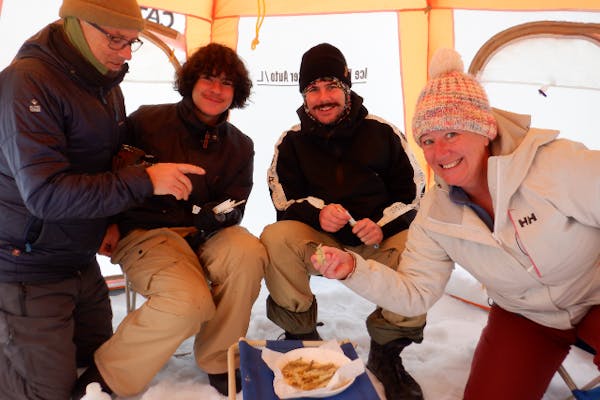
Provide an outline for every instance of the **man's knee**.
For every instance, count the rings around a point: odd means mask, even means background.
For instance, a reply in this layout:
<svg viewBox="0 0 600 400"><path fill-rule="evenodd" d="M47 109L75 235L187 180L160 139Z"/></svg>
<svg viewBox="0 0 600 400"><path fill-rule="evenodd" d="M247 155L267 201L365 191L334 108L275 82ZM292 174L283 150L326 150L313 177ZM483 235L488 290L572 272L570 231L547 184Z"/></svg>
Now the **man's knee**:
<svg viewBox="0 0 600 400"><path fill-rule="evenodd" d="M289 240L296 240L305 239L311 236L311 232L312 228L302 222L290 220L282 220L265 226L260 236L260 241L264 244L267 249L271 246L279 246Z"/></svg>
<svg viewBox="0 0 600 400"><path fill-rule="evenodd" d="M283 224L282 224L283 221L275 223L265 226L260 236L260 240L267 248L273 244L280 243L284 229L282 229Z"/></svg>
<svg viewBox="0 0 600 400"><path fill-rule="evenodd" d="M266 250L262 242L255 236L248 232L245 228L237 227L230 227L231 231L230 234L230 242L236 244L230 248L232 252L236 252L245 258L254 263L264 266L267 262L268 258Z"/></svg>
<svg viewBox="0 0 600 400"><path fill-rule="evenodd" d="M225 229L205 244L199 253L200 261L209 271L210 277L216 279L217 283L223 281L233 276L240 278L247 282L260 282L264 275L264 271L268 261L268 256L265 248L258 238L248 232L245 228L234 226Z"/></svg>

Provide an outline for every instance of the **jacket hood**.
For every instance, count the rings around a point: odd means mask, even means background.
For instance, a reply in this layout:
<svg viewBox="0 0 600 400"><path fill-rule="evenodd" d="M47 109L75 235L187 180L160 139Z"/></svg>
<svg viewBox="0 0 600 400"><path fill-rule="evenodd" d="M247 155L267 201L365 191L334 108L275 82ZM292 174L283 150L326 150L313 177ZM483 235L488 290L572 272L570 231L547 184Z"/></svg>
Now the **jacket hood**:
<svg viewBox="0 0 600 400"><path fill-rule="evenodd" d="M120 84L128 70L128 64L124 64L123 68L117 72L104 75L97 70L91 63L87 61L73 45L72 46L63 30L62 20L51 24L44 28L29 39L23 44L15 56L15 60L30 58L35 58L62 70L67 71L69 76L74 80L79 82L92 90L99 90L101 94L107 92L114 87Z"/></svg>
<svg viewBox="0 0 600 400"><path fill-rule="evenodd" d="M492 108L492 113L498 125L498 135L491 143L491 155L505 155L514 151L522 141L530 128L531 119L530 115L518 114L494 108Z"/></svg>
<svg viewBox="0 0 600 400"><path fill-rule="evenodd" d="M488 161L488 186L494 202L495 213L506 213L511 194L516 192L527 175L539 148L554 140L558 135L559 131L530 128L530 117L499 110L492 110L498 122L498 141L492 142L491 150L492 154ZM504 194L499 193L501 186ZM499 184L502 179L502 185Z"/></svg>

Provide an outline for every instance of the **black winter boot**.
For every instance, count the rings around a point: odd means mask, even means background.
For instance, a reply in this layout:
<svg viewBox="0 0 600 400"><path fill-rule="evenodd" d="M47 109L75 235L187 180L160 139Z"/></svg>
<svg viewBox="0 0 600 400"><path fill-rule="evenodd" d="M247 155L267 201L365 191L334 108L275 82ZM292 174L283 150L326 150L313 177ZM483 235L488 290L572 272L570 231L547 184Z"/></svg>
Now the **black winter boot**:
<svg viewBox="0 0 600 400"><path fill-rule="evenodd" d="M423 400L423 395L420 386L404 368L402 362L400 355L401 351L412 342L410 339L395 339L385 345L381 345L372 340L367 364L367 368L377 377L384 387L387 400Z"/></svg>
<svg viewBox="0 0 600 400"><path fill-rule="evenodd" d="M316 329L314 329L314 330L308 333L299 334L295 334L287 331L285 331L284 335L284 339L287 340L291 340L312 341L321 341L322 339Z"/></svg>
<svg viewBox="0 0 600 400"><path fill-rule="evenodd" d="M72 400L80 400L86 393L86 389L88 384L94 382L98 382L100 385L103 391L111 395L113 392L104 380L99 371L95 363L94 363L88 367L77 380L74 388L72 394Z"/></svg>
<svg viewBox="0 0 600 400"><path fill-rule="evenodd" d="M318 332L316 327L323 324L317 323L317 316L318 308L316 298L313 297L313 301L310 308L306 311L300 312L294 312L286 309L277 304L269 294L266 304L267 317L273 322L285 330L284 340L322 340Z"/></svg>
<svg viewBox="0 0 600 400"><path fill-rule="evenodd" d="M210 385L214 387L218 391L225 396L228 396L229 392L228 383L228 373L221 373L219 374L208 374L209 381ZM241 383L241 374L239 369L235 369L235 377L236 393L238 393L242 390Z"/></svg>

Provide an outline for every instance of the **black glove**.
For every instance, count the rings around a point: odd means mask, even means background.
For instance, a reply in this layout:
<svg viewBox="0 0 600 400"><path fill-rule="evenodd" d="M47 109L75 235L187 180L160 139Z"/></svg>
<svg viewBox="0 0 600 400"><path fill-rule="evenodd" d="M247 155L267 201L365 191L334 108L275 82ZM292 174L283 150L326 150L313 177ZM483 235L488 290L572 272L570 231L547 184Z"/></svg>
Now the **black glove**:
<svg viewBox="0 0 600 400"><path fill-rule="evenodd" d="M113 157L112 164L112 170L115 171L128 166L139 165L146 166L146 167L156 163L154 156L146 154L144 151L136 147L125 144L123 144L117 154Z"/></svg>
<svg viewBox="0 0 600 400"><path fill-rule="evenodd" d="M198 234L199 238L193 238L194 242L200 244L207 240L210 236L219 230L239 223L242 217L241 211L235 206L230 212L226 213L215 214L212 209L221 202L211 202L203 205L199 213L194 215L194 225L198 230Z"/></svg>

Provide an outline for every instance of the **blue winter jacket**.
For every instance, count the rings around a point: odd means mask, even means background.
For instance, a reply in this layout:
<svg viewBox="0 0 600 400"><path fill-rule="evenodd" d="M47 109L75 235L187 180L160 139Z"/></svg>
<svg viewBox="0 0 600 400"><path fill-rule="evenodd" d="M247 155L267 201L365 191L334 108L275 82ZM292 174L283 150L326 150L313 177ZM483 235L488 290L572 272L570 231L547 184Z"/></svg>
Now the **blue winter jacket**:
<svg viewBox="0 0 600 400"><path fill-rule="evenodd" d="M127 71L127 65L120 72L109 76L100 74L69 42L60 23L52 23L23 44L13 62L0 75L0 282L33 282L59 280L73 275L93 259L104 235L107 217L118 213L153 193L151 181L142 167L130 167L112 174L111 161L122 141L122 129L125 113L123 97L118 85Z"/></svg>

